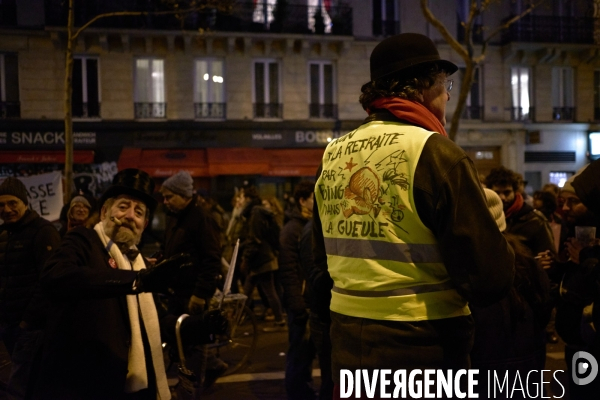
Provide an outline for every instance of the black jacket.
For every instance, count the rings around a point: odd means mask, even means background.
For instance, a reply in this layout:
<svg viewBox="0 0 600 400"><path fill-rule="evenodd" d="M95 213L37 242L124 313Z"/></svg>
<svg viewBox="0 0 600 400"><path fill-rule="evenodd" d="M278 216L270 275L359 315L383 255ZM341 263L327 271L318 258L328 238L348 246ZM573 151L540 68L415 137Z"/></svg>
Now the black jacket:
<svg viewBox="0 0 600 400"><path fill-rule="evenodd" d="M316 314L321 322L328 324L330 323L330 317L329 310L331 299L331 290L333 286L333 282L326 268L320 267L314 263L313 250L313 222L311 219L303 228L299 241L299 264L306 279L307 286L310 290L311 296L307 301L312 313Z"/></svg>
<svg viewBox="0 0 600 400"><path fill-rule="evenodd" d="M40 272L46 260L59 245L61 236L53 225L38 215L35 211L27 210L21 219L13 224L5 224L0 226L0 325L15 325L24 320L31 328L40 328L44 322L43 301L39 301L39 295L36 291Z"/></svg>
<svg viewBox="0 0 600 400"><path fill-rule="evenodd" d="M197 198L195 195L189 205L178 214L170 216L167 222L164 247L164 257L168 258L179 253L190 253L193 261L193 267L182 273L178 276L172 287L177 297L189 298L192 294L205 299L212 297L215 291L217 279L221 266L221 248L220 233L218 223L202 205L197 203Z"/></svg>
<svg viewBox="0 0 600 400"><path fill-rule="evenodd" d="M130 294L137 272L114 269L109 264L110 258L95 230L80 227L72 230L66 234L60 246L47 262L41 274L40 283L49 301L48 323L44 341L44 347L34 399L117 399L123 394L127 371L131 331L125 294Z"/></svg>
<svg viewBox="0 0 600 400"><path fill-rule="evenodd" d="M512 234L520 237L523 242L530 250L532 256L537 256L538 253L550 250L553 254L555 249L552 231L546 218L538 211L524 202L522 208L509 218L506 219L507 226L506 231Z"/></svg>
<svg viewBox="0 0 600 400"><path fill-rule="evenodd" d="M307 307L309 307L311 292L310 288L306 283L306 277L304 271L301 267L299 257L299 242L300 236L304 227L308 221L296 207L292 213L290 219L283 228L280 235L281 250L279 256L279 276L284 292L284 301L285 307L298 313L306 312Z"/></svg>

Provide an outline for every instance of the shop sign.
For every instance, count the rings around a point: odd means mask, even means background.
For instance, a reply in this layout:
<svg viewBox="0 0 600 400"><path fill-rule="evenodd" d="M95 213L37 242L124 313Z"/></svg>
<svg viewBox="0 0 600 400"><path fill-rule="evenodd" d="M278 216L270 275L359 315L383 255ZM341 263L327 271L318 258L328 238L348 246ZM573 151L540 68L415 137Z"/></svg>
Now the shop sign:
<svg viewBox="0 0 600 400"><path fill-rule="evenodd" d="M0 145L7 145L20 148L25 147L64 147L65 143L65 136L64 132L53 131L41 132L24 131L2 132L0 130ZM78 147L87 147L96 145L96 132L74 132L73 137L74 145Z"/></svg>
<svg viewBox="0 0 600 400"><path fill-rule="evenodd" d="M302 143L327 145L330 141L343 135L340 131L327 130L313 131L310 130L306 131L299 130L295 132L295 142L299 144Z"/></svg>

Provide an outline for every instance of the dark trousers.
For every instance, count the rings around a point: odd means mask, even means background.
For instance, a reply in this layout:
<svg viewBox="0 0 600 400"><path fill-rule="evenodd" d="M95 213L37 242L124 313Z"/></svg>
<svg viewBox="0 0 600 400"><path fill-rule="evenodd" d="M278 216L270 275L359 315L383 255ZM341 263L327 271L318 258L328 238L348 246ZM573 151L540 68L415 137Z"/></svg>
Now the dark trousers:
<svg viewBox="0 0 600 400"><path fill-rule="evenodd" d="M23 330L17 327L18 332L13 330L12 334L14 335L15 341L11 343L9 353L11 353L11 371L7 387L8 399L12 400L28 398L30 396L36 373L37 358L40 356L43 334L42 330Z"/></svg>
<svg viewBox="0 0 600 400"><path fill-rule="evenodd" d="M310 335L316 348L321 374L321 385L319 391L319 400L329 400L333 399L333 395L334 385L332 377L331 360L331 340L329 331L330 329L330 323L326 323L320 320L317 314L311 313L310 316Z"/></svg>
<svg viewBox="0 0 600 400"><path fill-rule="evenodd" d="M470 353L473 343L474 324L472 316L466 316L435 320L413 321L387 321L347 316L331 311L332 322L330 333L332 339L332 367L333 379L337 387L334 390L334 399L340 399L340 369L352 370L365 369L372 373L374 369L389 369L393 371L400 369L410 371L414 369L432 369L453 370L470 368ZM376 393L381 392L377 384ZM361 397L366 398L364 390Z"/></svg>
<svg viewBox="0 0 600 400"><path fill-rule="evenodd" d="M312 385L312 364L316 354L316 348L310 336L310 331L306 319L301 320L290 310L288 310L289 344L288 353L286 359L285 384L287 396L288 400L311 400L316 398L316 393Z"/></svg>
<svg viewBox="0 0 600 400"><path fill-rule="evenodd" d="M281 303L276 291L273 272L271 271L247 277L244 286L244 293L248 296L247 305L250 306L252 301L252 293L255 287L257 286L261 287L268 300L269 305L272 309L277 323L283 321L283 313Z"/></svg>

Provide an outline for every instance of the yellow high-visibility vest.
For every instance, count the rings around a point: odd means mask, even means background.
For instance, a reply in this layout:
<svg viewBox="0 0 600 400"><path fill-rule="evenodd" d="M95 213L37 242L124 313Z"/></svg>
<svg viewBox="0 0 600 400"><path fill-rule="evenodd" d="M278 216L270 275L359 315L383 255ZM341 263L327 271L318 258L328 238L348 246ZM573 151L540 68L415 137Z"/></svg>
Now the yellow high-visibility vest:
<svg viewBox="0 0 600 400"><path fill-rule="evenodd" d="M454 288L442 260L437 241L430 229L425 226L418 216L413 197L413 185L415 169L426 141L433 133L418 127L395 122L375 121L364 125L342 137L334 140L327 146L323 157L322 172L316 183L315 196L322 225L329 271L334 282L330 309L341 314L378 320L407 321L440 319L471 314L466 301Z"/></svg>

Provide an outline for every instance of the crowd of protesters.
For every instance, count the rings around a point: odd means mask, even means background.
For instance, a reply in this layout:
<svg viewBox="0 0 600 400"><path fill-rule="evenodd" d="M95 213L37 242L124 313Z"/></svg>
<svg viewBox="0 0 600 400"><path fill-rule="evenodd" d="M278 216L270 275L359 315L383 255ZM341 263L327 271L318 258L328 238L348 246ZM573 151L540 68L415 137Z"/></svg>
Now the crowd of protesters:
<svg viewBox="0 0 600 400"><path fill-rule="evenodd" d="M403 34L384 39L371 54L371 81L363 86L360 101L370 115L355 132L329 143L315 180L300 180L282 202L274 196L261 197L258 188L249 185L234 191L230 213L195 187L192 176L183 170L165 180L159 189L167 219L160 252L143 257L140 241L158 205L154 180L138 168L119 171L100 200L80 191L64 207L60 232L28 207L28 191L18 178L7 177L0 185L0 333L13 365L7 391L12 399L171 399L166 376L162 342L173 342L175 319L182 314L191 314L184 333L192 345L185 350L204 390L230 367L206 346L211 328L225 330L226 321L207 322L210 301L229 268L234 268L232 291L247 294L247 304L269 322L263 332L287 332L289 343L285 366L285 387L288 399L331 399L340 397L340 371L363 369L481 369L516 375L544 369L547 343L563 338L568 369L575 354L584 350L600 360L600 307L593 307L600 298L600 166L598 159L569 178L562 187L547 185L528 197L522 175L501 166L481 176L463 150L445 137L445 104L450 99L448 78L458 67L440 58L433 42L423 35ZM600 391L600 379L588 385L569 384L571 399L594 399ZM321 371L321 386L316 389L312 377L312 363L317 357ZM353 140L361 143L385 136L389 145L347 146ZM581 227L595 227L595 236L585 242L578 234ZM236 265L228 265L237 243L239 247ZM328 194L331 188L342 188L342 196ZM396 130L405 139L390 138Z"/></svg>
<svg viewBox="0 0 600 400"><path fill-rule="evenodd" d="M137 394L164 390L152 348L153 335L173 336L162 327L152 326L142 310L139 317L146 334L127 325L117 328L107 321L122 320L120 299L137 292L138 304L124 306L138 308L155 302L141 296L143 292L166 292L166 288L150 279L142 291L132 289L146 263L155 263L185 253L188 265L171 281L166 313L172 317L185 313L201 315L216 290L230 243L240 240L239 272L235 290L246 293L251 307L258 299L263 306L252 308L268 320L267 310L273 311L272 323L264 332L288 332L289 344L285 368L286 393L289 399L334 399L336 349L330 338L331 321L330 304L334 281L327 266L314 261L313 234L314 181L300 181L295 188L287 215L276 197L262 199L254 186L240 188L235 195L231 216L207 197L197 195L192 177L184 170L163 182L160 191L168 218L161 253L140 261L135 253L132 258L133 271L121 272L130 248L134 248L156 205L149 177L138 171L135 189L128 189L128 169L115 178L115 185L100 200L79 192L65 208L65 225L60 231L26 207L29 200L24 185L16 178L6 178L0 187L2 257L0 261L4 290L0 305L3 340L13 362L8 391L13 398L75 398L90 387L98 387L97 398L107 398L128 385L127 375L102 375L103 382L90 382L90 376L100 376L77 368L61 369L64 365L88 364L85 359L94 359L105 367L112 363L99 357L121 337L125 343L132 330L140 332L141 353L147 352L145 373L156 373ZM519 189L520 175L503 167L492 170L483 180L484 205L515 256L506 269L514 272L512 283L498 301L468 303L473 321L473 340L467 351L472 368L519 372L545 368L546 343L554 340L545 332L551 318L565 344L567 358L582 349L600 357L600 340L593 329L600 312L592 308L595 300L600 299L599 247L585 247L575 239L575 226L599 226L600 163L596 162L571 177L557 193L550 186L533 194L533 208L523 201ZM229 367L202 345L189 355L206 388ZM595 386L571 386L571 398L585 398ZM321 368L321 388L316 388L312 379L312 362L317 357ZM131 228L130 237L121 238L114 233L117 218ZM105 258L115 261L117 266L97 272ZM106 346L82 350L92 337ZM59 374L68 373L76 378L57 386ZM111 326L111 340L103 339L101 325ZM117 245L103 254L110 239ZM95 310L89 321L74 316L91 315L89 310ZM123 354L120 361L126 365L133 361ZM95 233L101 226L103 235Z"/></svg>

